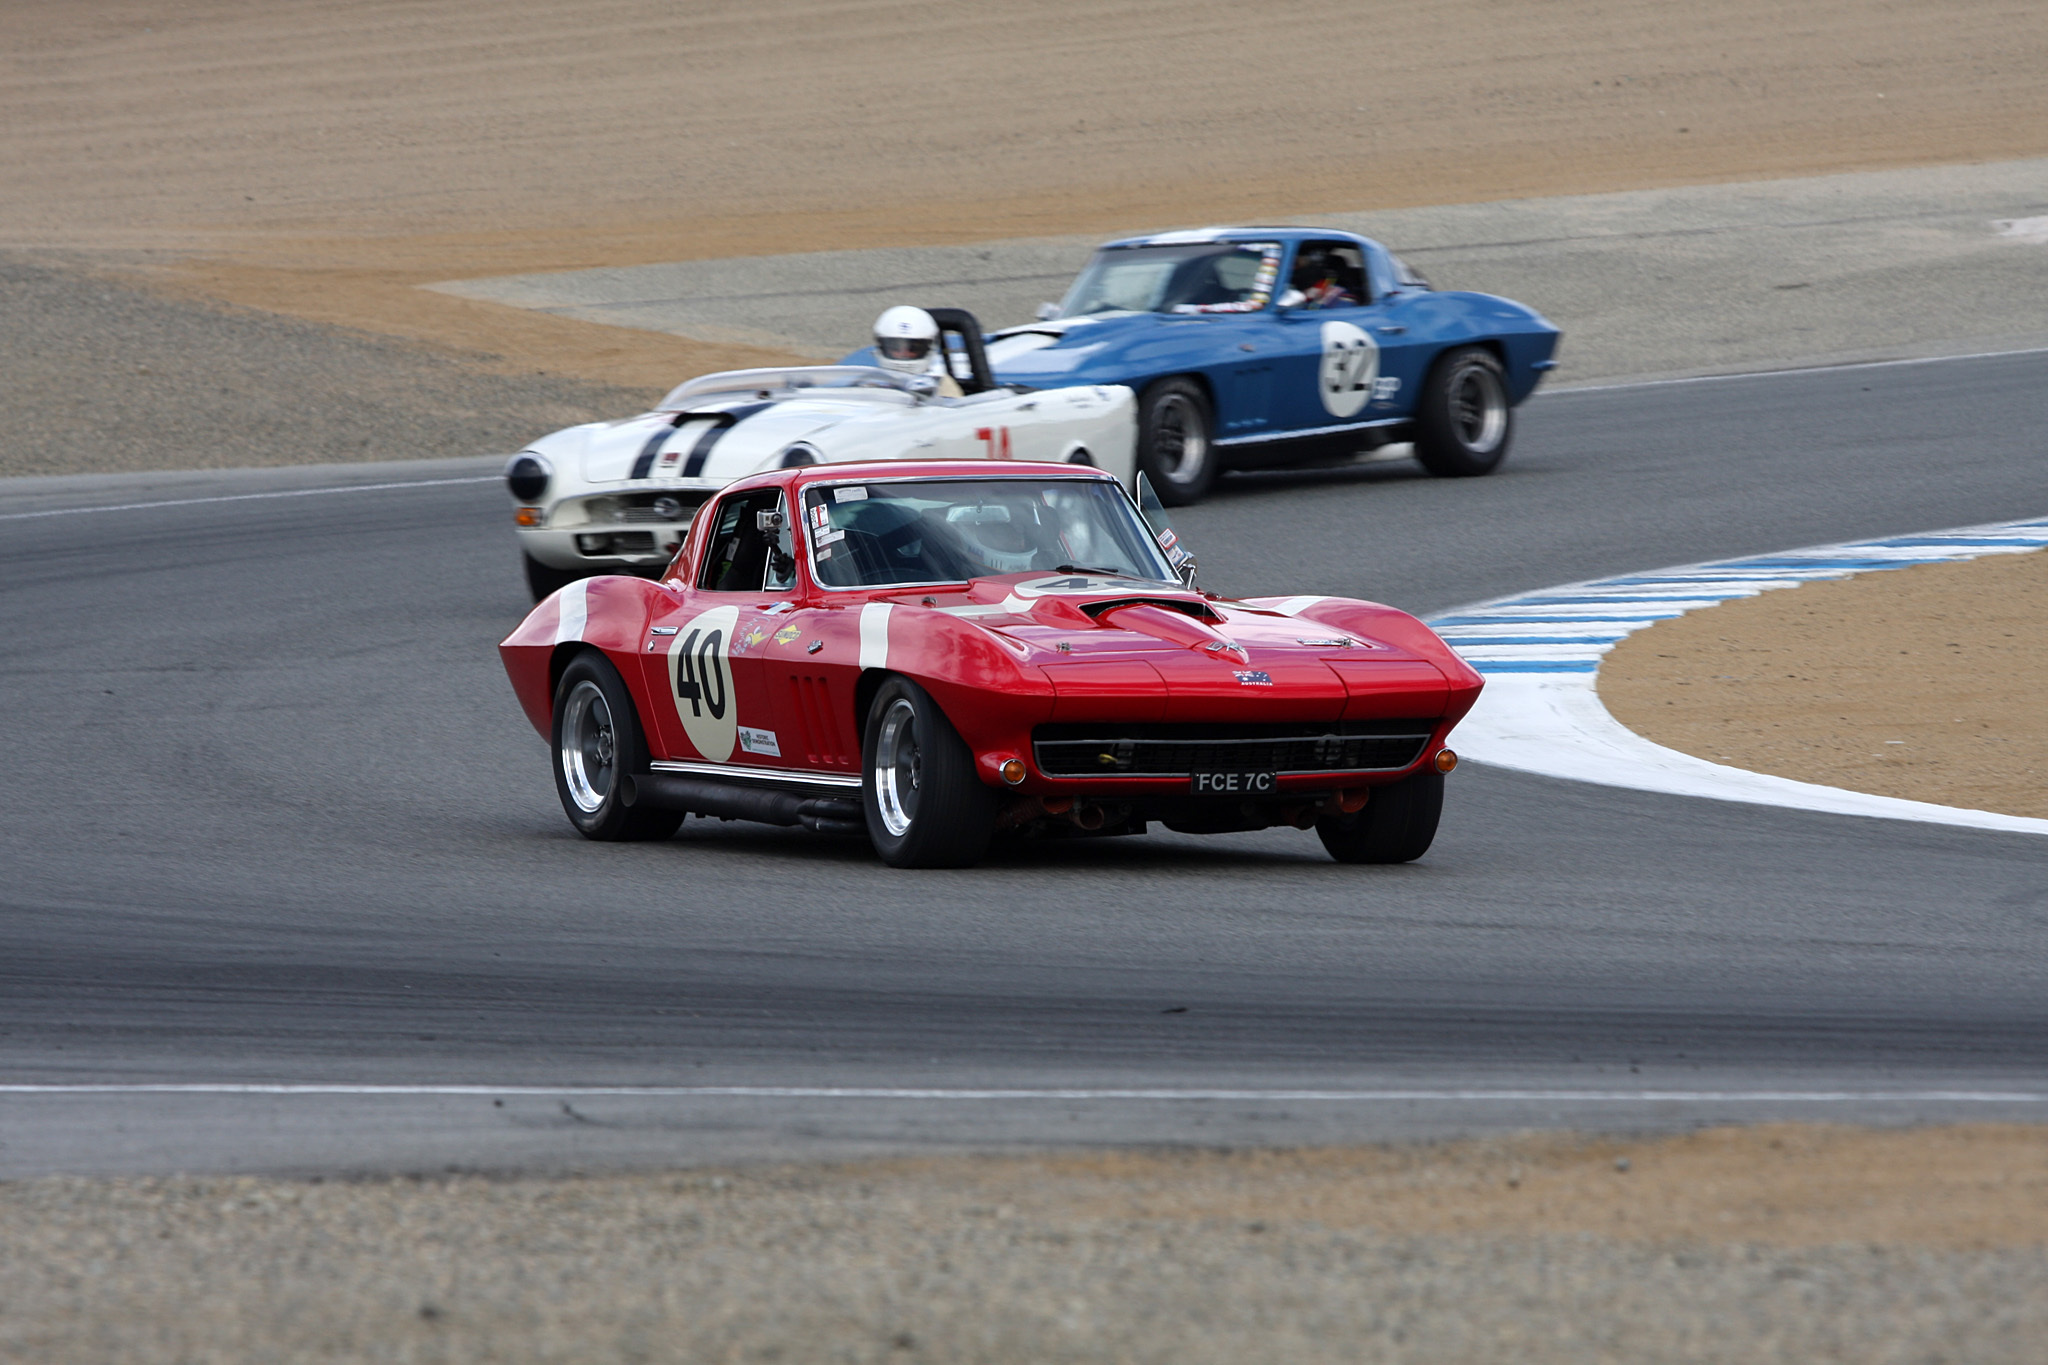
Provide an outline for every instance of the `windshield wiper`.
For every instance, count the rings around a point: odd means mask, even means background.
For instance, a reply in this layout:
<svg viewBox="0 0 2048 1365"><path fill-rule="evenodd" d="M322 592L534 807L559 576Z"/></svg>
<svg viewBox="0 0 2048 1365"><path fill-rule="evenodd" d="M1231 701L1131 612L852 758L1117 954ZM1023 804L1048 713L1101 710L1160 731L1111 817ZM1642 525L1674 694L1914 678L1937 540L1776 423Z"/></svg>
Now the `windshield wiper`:
<svg viewBox="0 0 2048 1365"><path fill-rule="evenodd" d="M1093 574L1119 578L1129 578L1133 576L1124 570L1103 567L1065 564L1055 566L1055 572L1073 574Z"/></svg>

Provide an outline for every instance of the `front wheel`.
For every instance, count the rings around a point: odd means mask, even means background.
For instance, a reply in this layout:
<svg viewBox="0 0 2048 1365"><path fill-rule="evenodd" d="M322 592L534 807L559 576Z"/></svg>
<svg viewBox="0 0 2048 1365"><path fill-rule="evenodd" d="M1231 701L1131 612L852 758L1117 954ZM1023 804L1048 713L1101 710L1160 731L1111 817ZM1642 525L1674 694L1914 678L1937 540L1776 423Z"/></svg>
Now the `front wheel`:
<svg viewBox="0 0 2048 1365"><path fill-rule="evenodd" d="M628 775L648 770L648 754L631 695L621 675L601 653L587 650L569 663L556 688L551 731L556 786L566 815L584 837L599 841L641 841L667 839L684 819L681 812L625 804Z"/></svg>
<svg viewBox="0 0 2048 1365"><path fill-rule="evenodd" d="M1427 767L1400 781L1372 789L1368 803L1355 813L1327 816L1317 821L1316 832L1332 858L1345 863L1405 863L1421 857L1431 847L1440 819L1444 787L1444 774Z"/></svg>
<svg viewBox="0 0 2048 1365"><path fill-rule="evenodd" d="M1468 477L1491 473L1507 455L1513 435L1513 419L1502 366L1492 353L1480 347L1463 347L1450 351L1437 362L1426 382L1416 414L1415 456L1428 472L1439 477Z"/></svg>
<svg viewBox="0 0 2048 1365"><path fill-rule="evenodd" d="M868 712L863 741L863 807L870 840L885 863L898 868L965 867L978 862L994 834L997 795L978 778L971 752L929 694L906 678L891 677L881 685Z"/></svg>
<svg viewBox="0 0 2048 1365"><path fill-rule="evenodd" d="M1167 378L1146 387L1140 399L1137 462L1140 471L1149 476L1162 503L1173 507L1198 502L1209 490L1216 475L1216 452L1212 439L1212 415L1206 395L1198 384L1186 378Z"/></svg>
<svg viewBox="0 0 2048 1365"><path fill-rule="evenodd" d="M568 584L589 575L575 570L559 569L541 562L528 553L522 552L526 579L534 601L538 603Z"/></svg>

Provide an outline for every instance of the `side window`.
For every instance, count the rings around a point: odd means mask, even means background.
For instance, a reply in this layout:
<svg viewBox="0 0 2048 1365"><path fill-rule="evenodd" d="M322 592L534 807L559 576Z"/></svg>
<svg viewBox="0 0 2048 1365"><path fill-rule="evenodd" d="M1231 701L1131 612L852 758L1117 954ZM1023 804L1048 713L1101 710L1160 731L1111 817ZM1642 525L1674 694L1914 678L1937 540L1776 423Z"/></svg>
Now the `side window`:
<svg viewBox="0 0 2048 1365"><path fill-rule="evenodd" d="M779 490L763 490L732 497L719 503L697 585L702 590L740 592L785 591L795 586L795 564L792 554L791 530L782 495Z"/></svg>
<svg viewBox="0 0 2048 1365"><path fill-rule="evenodd" d="M1355 244L1338 241L1305 241L1299 246L1289 286L1304 293L1308 307L1321 308L1356 306L1370 301L1362 249Z"/></svg>

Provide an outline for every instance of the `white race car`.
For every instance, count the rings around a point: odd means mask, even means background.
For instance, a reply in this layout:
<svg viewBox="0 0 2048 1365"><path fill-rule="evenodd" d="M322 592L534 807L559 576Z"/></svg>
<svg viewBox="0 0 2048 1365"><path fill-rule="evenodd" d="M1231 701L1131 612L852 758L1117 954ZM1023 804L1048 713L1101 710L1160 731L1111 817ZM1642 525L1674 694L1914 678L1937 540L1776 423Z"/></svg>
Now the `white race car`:
<svg viewBox="0 0 2048 1365"><path fill-rule="evenodd" d="M704 376L677 386L652 412L628 419L575 426L542 438L511 458L506 473L528 580L536 601L579 577L610 573L656 574L670 562L699 506L725 484L760 471L811 464L900 459L1053 461L1098 466L1135 489L1135 399L1131 389L1107 384L1035 389L993 382L975 321L960 310L930 310L955 343L944 352L962 397L943 396L941 378L860 365L732 371Z"/></svg>

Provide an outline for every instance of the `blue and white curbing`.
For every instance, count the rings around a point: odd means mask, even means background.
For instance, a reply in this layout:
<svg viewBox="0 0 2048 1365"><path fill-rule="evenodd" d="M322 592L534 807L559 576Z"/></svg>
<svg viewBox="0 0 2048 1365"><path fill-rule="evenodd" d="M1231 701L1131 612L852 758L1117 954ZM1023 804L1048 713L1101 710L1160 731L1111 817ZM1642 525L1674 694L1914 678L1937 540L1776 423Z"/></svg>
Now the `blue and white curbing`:
<svg viewBox="0 0 2048 1365"><path fill-rule="evenodd" d="M1487 681L1486 691L1452 739L1461 754L1475 761L1557 777L1689 796L2006 831L2048 834L2048 820L1887 797L1797 781L1718 764L1657 745L1620 725L1601 704L1595 685L1600 661L1622 638L1643 627L1738 597L1866 572L2048 549L2048 517L1831 545L1630 574L1555 587L1461 608L1428 621Z"/></svg>

